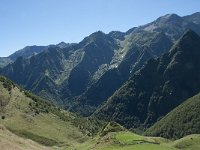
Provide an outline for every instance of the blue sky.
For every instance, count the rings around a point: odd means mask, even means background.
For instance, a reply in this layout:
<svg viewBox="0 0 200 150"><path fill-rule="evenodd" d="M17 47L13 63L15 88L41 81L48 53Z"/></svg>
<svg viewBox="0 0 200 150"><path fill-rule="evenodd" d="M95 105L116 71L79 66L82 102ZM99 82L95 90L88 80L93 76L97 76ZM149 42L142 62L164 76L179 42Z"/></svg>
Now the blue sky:
<svg viewBox="0 0 200 150"><path fill-rule="evenodd" d="M152 21L160 16L170 13L176 13L181 16L188 15L200 11L200 0L0 0L0 56L7 56L17 50L29 45L46 45L58 43L62 41L69 42L79 42L86 36L96 31L100 30L107 33L113 30L125 31L135 26L143 25Z"/></svg>

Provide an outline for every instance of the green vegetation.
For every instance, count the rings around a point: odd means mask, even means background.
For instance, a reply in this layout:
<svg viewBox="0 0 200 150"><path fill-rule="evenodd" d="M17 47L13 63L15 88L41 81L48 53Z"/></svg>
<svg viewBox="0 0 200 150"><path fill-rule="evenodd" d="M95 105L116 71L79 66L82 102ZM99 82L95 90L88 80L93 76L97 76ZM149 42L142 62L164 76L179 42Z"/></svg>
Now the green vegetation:
<svg viewBox="0 0 200 150"><path fill-rule="evenodd" d="M140 141L144 141L144 137L136 134L134 134L130 132L122 132L121 134L117 134L116 136L116 140L122 142L120 143L130 145Z"/></svg>
<svg viewBox="0 0 200 150"><path fill-rule="evenodd" d="M194 134L195 135L190 135L175 141L170 144L171 145L176 148L178 149L185 150L199 150L200 148L200 143L199 145L200 141L200 135Z"/></svg>
<svg viewBox="0 0 200 150"><path fill-rule="evenodd" d="M0 76L0 82L2 82L4 87L5 88L9 90L10 91L11 90L14 85L15 87L15 84L10 80L2 76Z"/></svg>
<svg viewBox="0 0 200 150"><path fill-rule="evenodd" d="M0 125L0 146L1 150L52 150L52 148L48 147L46 147L28 139L20 137L7 130L4 126Z"/></svg>
<svg viewBox="0 0 200 150"><path fill-rule="evenodd" d="M13 130L12 128L8 128L11 132L21 137L30 139L39 143L46 146L53 146L58 145L60 144L56 141L51 139L49 139L45 137L34 134L25 130Z"/></svg>
<svg viewBox="0 0 200 150"><path fill-rule="evenodd" d="M189 99L182 104L180 105L168 114L162 119L156 123L144 133L147 135L154 136L161 136L167 138L169 138L178 139L187 135L194 134L200 134L200 94L197 95Z"/></svg>
<svg viewBox="0 0 200 150"><path fill-rule="evenodd" d="M113 132L117 132L127 130L125 128L115 122L109 122L103 129L100 133L100 136L104 136L108 133Z"/></svg>
<svg viewBox="0 0 200 150"><path fill-rule="evenodd" d="M0 119L0 124L4 125L8 129L12 132L19 136L30 139L39 143L47 146L51 146L62 147L66 149L70 149L81 143L85 141L89 138L86 134L86 131L89 135L90 130L85 129L86 123L88 121L83 118L79 118L78 116L71 113L65 111L55 106L32 94L28 92L24 91L16 86L10 86L9 81L5 78L0 78L4 80L0 82L0 115L2 119ZM90 122L87 125L89 126L88 129L93 128L88 125ZM9 91L8 88L7 83L9 86ZM78 126L82 125L81 128Z"/></svg>
<svg viewBox="0 0 200 150"><path fill-rule="evenodd" d="M108 132L106 135L102 136L98 136L85 142L86 143L80 144L77 148L77 150L133 150L131 149L138 150L198 150L200 146L200 135L191 135L175 141L168 140L160 137L150 137L138 135L129 131L120 131L118 132Z"/></svg>
<svg viewBox="0 0 200 150"><path fill-rule="evenodd" d="M198 150L200 145L200 135L192 135L185 137L182 139L175 141L171 141L163 138L157 137L151 137L141 136L131 132L127 131L121 131L119 132L109 132L108 134L94 138L82 144L77 147L77 150Z"/></svg>

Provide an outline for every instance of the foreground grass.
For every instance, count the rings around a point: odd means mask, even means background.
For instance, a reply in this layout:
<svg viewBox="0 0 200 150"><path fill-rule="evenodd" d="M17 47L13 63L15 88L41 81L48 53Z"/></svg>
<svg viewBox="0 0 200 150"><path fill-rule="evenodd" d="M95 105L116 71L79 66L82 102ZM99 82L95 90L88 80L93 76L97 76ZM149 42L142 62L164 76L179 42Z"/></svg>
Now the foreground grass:
<svg viewBox="0 0 200 150"><path fill-rule="evenodd" d="M80 131L68 122L65 122L61 120L55 116L51 114L42 115L38 115L35 117L29 117L27 118L18 114L13 118L5 119L4 124L7 128L16 134L23 137L32 139L33 140L41 144L48 146L55 146L53 145L62 146L75 145L80 142L82 142L86 140Z"/></svg>
<svg viewBox="0 0 200 150"><path fill-rule="evenodd" d="M14 133L18 136L35 141L36 142L45 146L52 147L60 149L72 149L76 146L86 141L88 137L84 135L78 127L73 124L74 116L70 114L68 116L66 111L65 114L65 120L60 116L55 114L50 111L45 113L41 110L44 109L41 107L39 112L32 109L34 107L30 107L30 104L35 103L31 98L26 96L24 92L17 88L18 87L8 88L11 90L7 90L4 85L0 83L0 101L2 105L0 107L0 123L13 133Z"/></svg>
<svg viewBox="0 0 200 150"><path fill-rule="evenodd" d="M17 136L6 129L4 126L0 125L0 149L5 150L39 150L37 149L44 150L51 150L51 148L50 147L46 147L35 142L28 139L20 138L22 137Z"/></svg>

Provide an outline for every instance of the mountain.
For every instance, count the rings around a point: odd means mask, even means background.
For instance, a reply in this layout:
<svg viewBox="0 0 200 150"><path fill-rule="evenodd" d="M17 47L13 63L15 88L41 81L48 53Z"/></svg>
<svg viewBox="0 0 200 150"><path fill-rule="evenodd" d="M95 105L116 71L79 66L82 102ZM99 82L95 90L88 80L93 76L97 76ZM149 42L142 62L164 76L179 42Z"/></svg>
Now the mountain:
<svg viewBox="0 0 200 150"><path fill-rule="evenodd" d="M7 57L0 57L0 68L2 68L9 64L13 62L18 58L21 57L28 58L32 56L36 55L41 52L45 50L49 47L55 47L64 48L68 47L72 45L75 45L75 43L69 43L61 42L55 45L43 46L35 46L37 45L31 46L27 46L22 49L19 50Z"/></svg>
<svg viewBox="0 0 200 150"><path fill-rule="evenodd" d="M104 73L103 73L100 79L89 87L86 91L75 99L75 105L71 106L72 102L70 102L70 106L69 108L73 111L81 113L83 115L87 116L94 112L98 106L104 102L119 88L127 81L131 74L133 74L143 66L148 59L153 58L157 58L162 54L168 51L175 41L182 36L187 29L192 29L198 33L200 33L200 28L199 24L195 24L187 19L187 21L181 17L175 14L169 14L159 18L151 23L143 26L137 27L131 29L126 32L114 31L110 32L108 35L114 38L118 41L120 41L120 46L122 50L118 51L119 56L114 57L111 65L117 66L113 68L105 67L106 68L110 68ZM118 61L119 57L123 57L123 60ZM153 26L156 28L151 28ZM120 63L115 63L115 61Z"/></svg>
<svg viewBox="0 0 200 150"><path fill-rule="evenodd" d="M45 98L61 105L65 105L65 108L79 113L83 115L88 116L94 112L98 106L103 103L118 89L128 80L130 76L140 69L144 65L146 61L152 58L156 58L167 52L176 40L188 29L192 29L198 33L199 33L199 24L188 21L179 16L174 14L163 16L152 22L146 25L132 28L126 32L113 31L108 34L99 31L90 35L77 44L71 44L66 47L49 47L44 51L38 54L27 58L19 58L13 63L2 69L0 73L8 77L25 88Z"/></svg>
<svg viewBox="0 0 200 150"><path fill-rule="evenodd" d="M47 46L28 46L24 48L20 50L19 50L7 57L2 57L0 58L0 62L1 66L0 67L2 68L11 63L15 61L18 57L22 56L23 57L29 57L37 54L41 52L47 48Z"/></svg>
<svg viewBox="0 0 200 150"><path fill-rule="evenodd" d="M73 45L76 45L76 43L66 43L62 41L62 42L59 43L55 45L50 45L52 46L62 48L66 48Z"/></svg>
<svg viewBox="0 0 200 150"><path fill-rule="evenodd" d="M12 60L6 57L0 57L0 69L13 62Z"/></svg>
<svg viewBox="0 0 200 150"><path fill-rule="evenodd" d="M24 58L20 57L13 63L2 69L1 73L7 76L14 81L27 89L31 90L36 93L48 99L52 100L56 99L57 103L62 104L65 98L80 94L82 92L87 88L87 85L98 79L100 75L95 75L102 70L100 70L101 66L110 62L118 46L114 39L103 33L104 32L99 31L99 32L94 33L87 37L82 41L79 44L71 45L65 48L51 47L41 53L30 58Z"/></svg>
<svg viewBox="0 0 200 150"><path fill-rule="evenodd" d="M194 14L183 17L183 19L189 22L192 22L196 24L200 24L199 16L200 18L200 12L196 12L198 13L194 13Z"/></svg>
<svg viewBox="0 0 200 150"><path fill-rule="evenodd" d="M113 64L117 67L110 69L103 74L99 80L87 89L84 93L77 97L74 105L70 109L83 115L87 116L94 112L98 106L104 102L119 88L127 81L131 74L133 74L143 66L148 59L153 58L157 58L162 54L168 51L176 40L182 36L186 30L191 29L200 34L200 24L197 24L189 20L187 20L175 14L169 14L164 16L160 17L156 20L146 25L138 27L134 27L126 32L114 31L110 32L108 35L120 41L120 46L123 48L119 52L120 55L115 57L112 62L118 61L119 56L124 58L119 62L121 63ZM194 15L194 14L189 17Z"/></svg>
<svg viewBox="0 0 200 150"><path fill-rule="evenodd" d="M162 119L156 123L150 128L145 132L145 134L153 136L161 136L166 138L177 139L181 138L187 135L200 133L200 115L199 117L200 109L200 94L197 94L197 95L191 98L190 98L169 113Z"/></svg>
<svg viewBox="0 0 200 150"><path fill-rule="evenodd" d="M200 35L200 23L193 20L198 20L198 19L200 16L195 14L200 14L198 13L190 15L189 16L181 17L175 14L168 14L164 16L159 17L159 18L152 22L143 26L141 26L134 30L133 32L139 32L143 30L146 31L164 32L171 40L175 41L182 36L182 35L186 30L190 29L194 31Z"/></svg>
<svg viewBox="0 0 200 150"><path fill-rule="evenodd" d="M172 44L172 42L162 33L150 32L152 33L146 32L140 32L142 33L138 33L131 36L125 41L126 45L122 51L127 51L126 54L122 55L123 60L118 64L115 65L119 65L118 66L108 70L109 71L105 72L97 82L91 85L92 86L87 89L87 91L77 98L77 103L72 107L72 111L78 112L83 115L87 116L94 112L97 107L105 101L128 79L131 73L136 71L142 67L148 59L152 58L156 58L158 57L169 50Z"/></svg>
<svg viewBox="0 0 200 150"><path fill-rule="evenodd" d="M44 46L37 46L33 45L35 46L28 46L20 50L19 50L16 52L10 55L9 57L11 60L15 60L19 57L21 56L24 57L32 57L30 56L35 55L41 52L48 47Z"/></svg>
<svg viewBox="0 0 200 150"><path fill-rule="evenodd" d="M153 59L149 60L145 66L140 70L133 75L126 83L109 98L107 102L92 115L100 119L110 121L115 121L123 125L128 128L148 127L164 116L174 108L180 104L188 98L198 93L200 90L199 83L200 85L200 66L200 38L197 34L190 30L183 35L180 39L172 48L169 52L157 59Z"/></svg>

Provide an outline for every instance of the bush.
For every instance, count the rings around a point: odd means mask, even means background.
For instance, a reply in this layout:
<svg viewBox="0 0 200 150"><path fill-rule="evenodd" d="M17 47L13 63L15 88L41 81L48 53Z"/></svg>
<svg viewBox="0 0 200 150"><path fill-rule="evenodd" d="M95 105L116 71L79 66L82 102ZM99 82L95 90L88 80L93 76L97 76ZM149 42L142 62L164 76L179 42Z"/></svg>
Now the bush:
<svg viewBox="0 0 200 150"><path fill-rule="evenodd" d="M0 80L3 84L4 88L9 89L7 90L11 91L12 87L15 87L15 84L10 80L2 76L0 76Z"/></svg>

